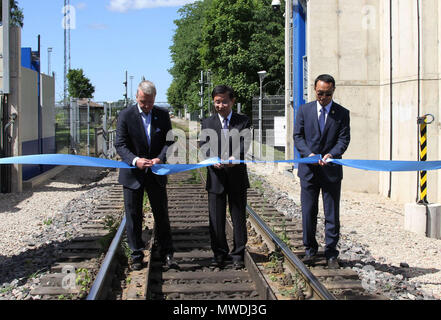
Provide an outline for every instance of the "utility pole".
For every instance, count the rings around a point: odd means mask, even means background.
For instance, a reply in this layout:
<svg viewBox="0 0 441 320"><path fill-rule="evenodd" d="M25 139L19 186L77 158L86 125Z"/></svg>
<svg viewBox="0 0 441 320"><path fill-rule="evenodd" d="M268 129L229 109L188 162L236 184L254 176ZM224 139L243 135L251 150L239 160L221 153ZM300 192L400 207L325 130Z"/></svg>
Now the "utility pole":
<svg viewBox="0 0 441 320"><path fill-rule="evenodd" d="M206 86L210 89L212 85L211 78L211 70L207 70L209 71L201 71L201 78L199 82L201 86L201 90L199 94L201 98L200 105L201 111L200 115L200 119L202 119L204 115L204 86ZM207 110L210 111L211 101L212 100L208 99L208 105ZM204 76L204 72L205 74L205 79Z"/></svg>
<svg viewBox="0 0 441 320"><path fill-rule="evenodd" d="M123 95L125 100L125 107L129 106L128 105L128 71L126 71L125 76L125 81L123 83L125 87L125 94Z"/></svg>
<svg viewBox="0 0 441 320"><path fill-rule="evenodd" d="M134 76L130 76L130 100L133 101L133 82Z"/></svg>

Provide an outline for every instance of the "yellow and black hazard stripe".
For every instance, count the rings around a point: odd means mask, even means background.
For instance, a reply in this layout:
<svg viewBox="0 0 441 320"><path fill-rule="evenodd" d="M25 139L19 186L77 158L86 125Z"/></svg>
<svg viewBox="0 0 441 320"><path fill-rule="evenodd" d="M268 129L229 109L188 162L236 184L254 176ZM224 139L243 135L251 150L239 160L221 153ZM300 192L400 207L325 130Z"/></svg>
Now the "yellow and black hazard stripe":
<svg viewBox="0 0 441 320"><path fill-rule="evenodd" d="M426 117L424 117L424 121L420 121L420 161L426 161L427 159L427 132ZM427 198L427 171L420 171L420 198L419 203L423 203L427 204L428 203Z"/></svg>
<svg viewBox="0 0 441 320"><path fill-rule="evenodd" d="M420 156L420 161L427 161L427 124L434 122L434 116L431 114L427 114L422 117L418 117L418 121L417 122L420 127ZM427 195L427 171L420 171L420 195L418 203L428 204Z"/></svg>

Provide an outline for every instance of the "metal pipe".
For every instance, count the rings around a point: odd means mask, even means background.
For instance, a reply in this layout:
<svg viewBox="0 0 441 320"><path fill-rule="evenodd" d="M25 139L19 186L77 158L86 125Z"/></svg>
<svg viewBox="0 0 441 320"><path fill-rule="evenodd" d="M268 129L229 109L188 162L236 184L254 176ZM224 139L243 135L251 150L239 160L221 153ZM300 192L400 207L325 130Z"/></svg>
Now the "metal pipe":
<svg viewBox="0 0 441 320"><path fill-rule="evenodd" d="M88 99L87 104L87 155L90 156L90 99Z"/></svg>
<svg viewBox="0 0 441 320"><path fill-rule="evenodd" d="M2 0L2 6L3 10L2 11L3 33L3 57L2 61L3 65L3 74L2 72L3 80L3 86L0 90L2 94L10 94L10 0Z"/></svg>
<svg viewBox="0 0 441 320"><path fill-rule="evenodd" d="M417 0L417 61L417 87L418 85L417 92L417 118L420 118L421 110L421 87L420 89L421 81L421 66L420 62L421 54L420 47L421 49L420 36L420 2L421 1ZM419 140L420 140L420 133L419 126L417 126L417 134L416 132L417 138L417 161L420 161L421 157L421 152ZM416 176L417 182L417 191L416 200L418 203L420 199L419 195L419 191L421 188L421 182L420 178L422 173L418 172ZM423 175L425 176L427 174L427 173ZM427 197L426 200L427 203Z"/></svg>
<svg viewBox="0 0 441 320"><path fill-rule="evenodd" d="M393 40L392 9L393 3L392 5L392 0L390 0L389 4L390 8L390 112L390 151L389 149L390 155L389 160L393 160ZM389 184L388 195L389 199L391 197L392 181L392 172L389 172Z"/></svg>
<svg viewBox="0 0 441 320"><path fill-rule="evenodd" d="M121 223L105 257L101 267L96 278L86 299L87 300L96 300L101 299L102 291L106 282L107 278L112 262L120 244L122 239L122 236L124 232L126 224L126 217L124 216Z"/></svg>

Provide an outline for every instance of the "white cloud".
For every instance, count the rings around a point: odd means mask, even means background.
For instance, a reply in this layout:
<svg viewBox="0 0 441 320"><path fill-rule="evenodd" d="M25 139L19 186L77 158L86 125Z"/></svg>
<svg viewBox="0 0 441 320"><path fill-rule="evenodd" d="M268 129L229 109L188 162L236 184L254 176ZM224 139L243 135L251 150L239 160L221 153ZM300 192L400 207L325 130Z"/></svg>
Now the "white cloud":
<svg viewBox="0 0 441 320"><path fill-rule="evenodd" d="M80 10L84 10L87 6L88 5L84 2L81 2L75 5L76 9Z"/></svg>
<svg viewBox="0 0 441 320"><path fill-rule="evenodd" d="M109 28L109 26L105 24L93 23L95 24L90 24L87 26L89 29L96 30L105 30Z"/></svg>
<svg viewBox="0 0 441 320"><path fill-rule="evenodd" d="M112 11L121 12L126 12L130 10L140 10L149 8L166 7L176 7L195 2L197 0L110 0L110 4L108 5L108 9Z"/></svg>

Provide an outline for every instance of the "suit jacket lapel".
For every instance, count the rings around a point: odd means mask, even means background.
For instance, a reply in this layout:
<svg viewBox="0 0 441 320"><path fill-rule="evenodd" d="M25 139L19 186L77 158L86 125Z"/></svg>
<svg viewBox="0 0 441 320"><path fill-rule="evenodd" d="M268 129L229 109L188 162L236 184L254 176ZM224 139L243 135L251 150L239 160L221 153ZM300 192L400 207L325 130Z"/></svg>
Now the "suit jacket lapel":
<svg viewBox="0 0 441 320"><path fill-rule="evenodd" d="M312 123L313 121L314 130L320 134L320 130L319 126L317 110L317 101L313 102L311 102L310 107L313 120Z"/></svg>
<svg viewBox="0 0 441 320"><path fill-rule="evenodd" d="M329 113L326 120L325 125L323 132L321 136L321 141L329 129L333 124L335 121L334 116L335 118L335 106L334 108L335 103L333 102L330 109Z"/></svg>
<svg viewBox="0 0 441 320"><path fill-rule="evenodd" d="M222 126L220 121L219 116L216 112L211 118L212 127L210 128L214 129L218 138L218 155L220 158L222 154L226 145L226 140L224 135L223 132Z"/></svg>
<svg viewBox="0 0 441 320"><path fill-rule="evenodd" d="M154 107L151 112L152 113L151 118L151 122L150 141L150 145L152 145L155 138L157 127L158 129L158 116L156 111Z"/></svg>

